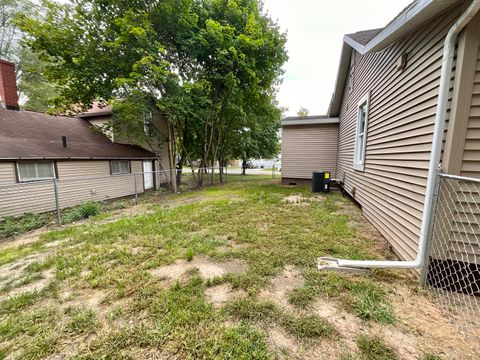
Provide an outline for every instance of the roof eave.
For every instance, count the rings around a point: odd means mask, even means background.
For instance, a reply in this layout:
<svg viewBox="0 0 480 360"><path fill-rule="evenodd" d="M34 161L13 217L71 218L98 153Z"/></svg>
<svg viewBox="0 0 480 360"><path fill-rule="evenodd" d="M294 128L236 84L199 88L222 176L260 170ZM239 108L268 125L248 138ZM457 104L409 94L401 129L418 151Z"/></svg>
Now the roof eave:
<svg viewBox="0 0 480 360"><path fill-rule="evenodd" d="M69 157L49 156L45 157L39 156L26 156L22 157L0 157L0 161L8 161L31 160L145 160L156 159L156 157L154 156L130 157L128 156L116 157Z"/></svg>
<svg viewBox="0 0 480 360"><path fill-rule="evenodd" d="M459 5L457 0L419 0L397 17L365 45L361 45L349 37L345 35L343 45L341 58L334 91L328 113L329 116L338 116L340 111L341 104L345 84L349 66L351 50L354 49L362 55L371 52L377 52L386 48L402 38L415 29L433 17L441 13L454 5Z"/></svg>
<svg viewBox="0 0 480 360"><path fill-rule="evenodd" d="M343 42L339 66L337 73L336 81L335 85L334 90L327 114L328 116L333 117L338 117L340 113L340 109L345 85L348 73L349 66L351 57L352 47Z"/></svg>
<svg viewBox="0 0 480 360"><path fill-rule="evenodd" d="M324 118L312 119L284 119L281 124L283 128L283 126L288 126L309 125L314 125L333 124L338 124L339 122L339 118L337 117L334 118L330 117L322 117Z"/></svg>

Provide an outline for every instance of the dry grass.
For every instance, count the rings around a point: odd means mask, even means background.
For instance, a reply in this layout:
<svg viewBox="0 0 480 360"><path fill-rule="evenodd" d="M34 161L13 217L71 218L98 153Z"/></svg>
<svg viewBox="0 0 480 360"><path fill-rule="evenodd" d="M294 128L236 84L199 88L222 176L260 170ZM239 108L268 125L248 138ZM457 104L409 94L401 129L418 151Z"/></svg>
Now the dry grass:
<svg viewBox="0 0 480 360"><path fill-rule="evenodd" d="M367 276L352 276L318 272L314 267L318 256L328 256L360 259L391 257L383 240L346 198L336 194L313 196L307 188L283 187L271 182L244 182L178 195L145 198L139 206L105 214L86 222L54 231L38 233L29 241L15 241L0 248L0 358L18 359L179 358L232 359L271 358L324 359L460 358L475 354L477 344L466 341L454 332L425 294L418 290L415 280L406 275L383 271Z"/></svg>

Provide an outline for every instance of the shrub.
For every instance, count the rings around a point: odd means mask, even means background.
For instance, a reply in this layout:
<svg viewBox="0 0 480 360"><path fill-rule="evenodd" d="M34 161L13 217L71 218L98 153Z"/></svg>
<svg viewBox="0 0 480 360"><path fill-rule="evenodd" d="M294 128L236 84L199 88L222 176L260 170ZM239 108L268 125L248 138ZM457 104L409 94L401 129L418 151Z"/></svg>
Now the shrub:
<svg viewBox="0 0 480 360"><path fill-rule="evenodd" d="M71 209L63 216L63 222L67 223L89 218L98 214L102 211L103 206L100 203L91 201L92 202L87 202Z"/></svg>
<svg viewBox="0 0 480 360"><path fill-rule="evenodd" d="M0 222L0 237L6 237L15 236L23 233L29 231L39 228L47 224L47 219L45 215L28 213L18 218L10 217L6 218Z"/></svg>

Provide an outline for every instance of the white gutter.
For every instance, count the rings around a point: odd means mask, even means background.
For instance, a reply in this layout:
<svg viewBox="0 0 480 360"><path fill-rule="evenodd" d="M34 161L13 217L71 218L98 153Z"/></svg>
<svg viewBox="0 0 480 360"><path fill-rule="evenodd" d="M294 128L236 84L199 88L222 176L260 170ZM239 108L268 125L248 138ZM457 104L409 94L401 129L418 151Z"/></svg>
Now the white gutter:
<svg viewBox="0 0 480 360"><path fill-rule="evenodd" d="M430 225L433 214L433 210L435 203L435 187L437 176L437 170L440 164L447 106L448 102L450 82L455 51L456 40L459 33L464 28L480 9L480 0L473 0L466 10L462 14L453 25L445 38L437 107L429 166L423 214L417 255L415 260L411 261L350 260L325 258L322 260L330 265L323 265L319 264L319 269L336 268L381 268L404 269L416 269L425 266L427 244L430 230Z"/></svg>

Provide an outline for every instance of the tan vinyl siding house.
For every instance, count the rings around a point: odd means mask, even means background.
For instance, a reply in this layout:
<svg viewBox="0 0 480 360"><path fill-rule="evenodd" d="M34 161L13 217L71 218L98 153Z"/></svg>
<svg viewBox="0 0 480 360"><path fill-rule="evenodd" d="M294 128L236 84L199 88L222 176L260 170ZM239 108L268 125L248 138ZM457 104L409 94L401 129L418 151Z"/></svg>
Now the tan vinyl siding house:
<svg viewBox="0 0 480 360"><path fill-rule="evenodd" d="M344 187L361 205L365 217L372 222L387 239L402 258L410 260L415 258L418 246L429 161L442 59L444 38L460 11L453 11L442 15L381 52L361 54L353 50L352 62L353 90L345 88L340 113L337 177L344 180ZM358 171L353 168L355 145L355 135L357 120L357 103L368 92L370 96L364 171ZM404 53L408 54L408 66L402 71L397 69L399 57Z"/></svg>
<svg viewBox="0 0 480 360"><path fill-rule="evenodd" d="M287 118L282 121L282 182L285 184L310 183L313 171L326 171L330 172L333 178L335 175L338 137L338 119L311 117L306 117L302 118Z"/></svg>
<svg viewBox="0 0 480 360"><path fill-rule="evenodd" d="M335 90L326 118L339 118L335 176L345 191L359 204L365 217L384 235L400 258L410 260L416 259L424 209L426 188L439 91L445 39L448 31L471 1L437 0L425 0L413 2L384 28L364 31L345 35ZM480 14L477 14L459 34L451 81L441 168L444 173L480 178ZM472 243L471 237L480 238L480 230L471 226L468 231L456 231L463 234L459 244L448 244L449 251L465 252L463 259L473 260L472 254L480 255L480 245ZM460 215L458 208L462 204L454 203L449 221L454 229L464 228L465 217L474 218L480 224L480 214L474 213ZM296 143L301 152L318 140L301 141L302 136L291 132L281 145L290 152L289 143ZM330 160L320 157L318 162ZM317 153L307 157L321 156Z"/></svg>

